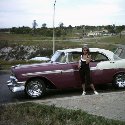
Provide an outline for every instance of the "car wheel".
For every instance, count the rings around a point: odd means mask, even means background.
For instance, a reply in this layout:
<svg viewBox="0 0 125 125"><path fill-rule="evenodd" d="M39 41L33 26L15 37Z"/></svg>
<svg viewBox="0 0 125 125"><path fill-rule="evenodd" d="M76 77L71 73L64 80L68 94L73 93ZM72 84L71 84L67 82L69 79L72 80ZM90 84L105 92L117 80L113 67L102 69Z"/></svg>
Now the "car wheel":
<svg viewBox="0 0 125 125"><path fill-rule="evenodd" d="M39 79L34 79L30 81L26 84L25 92L28 96L32 98L36 98L40 97L44 95L46 91L46 89L45 85L43 81Z"/></svg>
<svg viewBox="0 0 125 125"><path fill-rule="evenodd" d="M119 73L121 74L117 74L114 79L114 83L113 83L115 88L125 88L125 73Z"/></svg>

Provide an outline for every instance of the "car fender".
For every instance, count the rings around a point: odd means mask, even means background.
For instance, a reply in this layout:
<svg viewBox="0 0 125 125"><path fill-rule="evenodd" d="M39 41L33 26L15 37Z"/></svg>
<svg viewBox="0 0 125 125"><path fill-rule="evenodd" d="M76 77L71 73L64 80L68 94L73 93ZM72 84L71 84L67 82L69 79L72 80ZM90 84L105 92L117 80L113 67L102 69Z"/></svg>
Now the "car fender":
<svg viewBox="0 0 125 125"><path fill-rule="evenodd" d="M115 69L116 67L115 62L113 61L101 61L103 62L99 62L96 67L96 69L102 70L105 69Z"/></svg>
<svg viewBox="0 0 125 125"><path fill-rule="evenodd" d="M48 86L54 89L56 89L56 86L55 85L51 80L44 76L38 76L34 77L30 77L27 81L26 80L25 87L27 83L33 79L37 79L36 78L43 80L45 82L45 86L48 87Z"/></svg>

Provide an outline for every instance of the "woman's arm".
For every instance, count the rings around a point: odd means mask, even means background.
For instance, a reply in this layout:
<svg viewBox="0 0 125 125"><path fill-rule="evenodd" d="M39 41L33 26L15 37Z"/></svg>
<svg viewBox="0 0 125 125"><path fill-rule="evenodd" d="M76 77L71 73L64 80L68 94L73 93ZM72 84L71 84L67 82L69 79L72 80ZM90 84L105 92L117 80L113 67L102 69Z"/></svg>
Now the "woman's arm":
<svg viewBox="0 0 125 125"><path fill-rule="evenodd" d="M81 66L81 60L79 60L78 65L79 70Z"/></svg>
<svg viewBox="0 0 125 125"><path fill-rule="evenodd" d="M91 59L91 55L88 55L87 59L86 60L86 64L90 63Z"/></svg>
<svg viewBox="0 0 125 125"><path fill-rule="evenodd" d="M79 58L78 66L79 70L81 66L81 58Z"/></svg>

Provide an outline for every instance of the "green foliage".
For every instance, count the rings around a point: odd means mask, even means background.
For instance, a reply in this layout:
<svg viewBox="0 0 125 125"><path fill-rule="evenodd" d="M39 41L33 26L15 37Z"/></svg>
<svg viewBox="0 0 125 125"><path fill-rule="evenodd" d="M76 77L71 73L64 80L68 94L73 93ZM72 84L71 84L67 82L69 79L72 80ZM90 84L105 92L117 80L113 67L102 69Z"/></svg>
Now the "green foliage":
<svg viewBox="0 0 125 125"><path fill-rule="evenodd" d="M91 26L85 25L77 26L73 27L70 25L67 27L66 28L62 22L59 25L59 27L55 27L55 31L56 37L64 36L64 35L66 36L74 32L74 36L77 33L83 33L85 34L91 31L100 31L105 29L109 31L107 32L114 34L114 33L116 34L121 33L121 31L125 30L125 25L120 26L116 26L113 24L114 25L98 26ZM53 35L53 28L47 28L46 25L48 24L44 23L43 23L41 28L37 28L35 27L34 29L29 27L21 26L23 27L13 27L9 29L5 28L6 29L0 29L0 32L8 32L16 34L30 34L34 36L34 35L36 36L37 35L41 35L45 37L52 37ZM35 23L36 25L36 22Z"/></svg>
<svg viewBox="0 0 125 125"><path fill-rule="evenodd" d="M31 33L32 29L30 27L26 27L22 26L24 27L17 27L19 28L14 27L10 29L11 34L12 33L21 34L27 34Z"/></svg>
<svg viewBox="0 0 125 125"><path fill-rule="evenodd" d="M61 108L57 108L53 105L49 106L32 103L23 103L21 104L5 105L1 105L0 108L0 124L3 125L124 125L125 123L125 122L118 121L106 119L107 118L96 116L90 115L80 110L73 110Z"/></svg>
<svg viewBox="0 0 125 125"><path fill-rule="evenodd" d="M0 43L0 49L6 47L10 46L9 45L8 41L6 40L1 40Z"/></svg>

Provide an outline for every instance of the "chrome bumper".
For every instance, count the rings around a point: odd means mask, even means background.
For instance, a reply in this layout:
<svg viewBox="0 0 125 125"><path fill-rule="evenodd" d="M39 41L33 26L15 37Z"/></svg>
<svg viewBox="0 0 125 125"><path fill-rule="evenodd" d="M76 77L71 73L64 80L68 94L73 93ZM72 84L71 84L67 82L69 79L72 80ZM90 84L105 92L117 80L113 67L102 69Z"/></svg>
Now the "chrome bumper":
<svg viewBox="0 0 125 125"><path fill-rule="evenodd" d="M25 82L17 82L19 81L15 78L17 77L11 76L10 75L10 80L6 82L9 83L7 85L12 92L24 91L25 87Z"/></svg>

